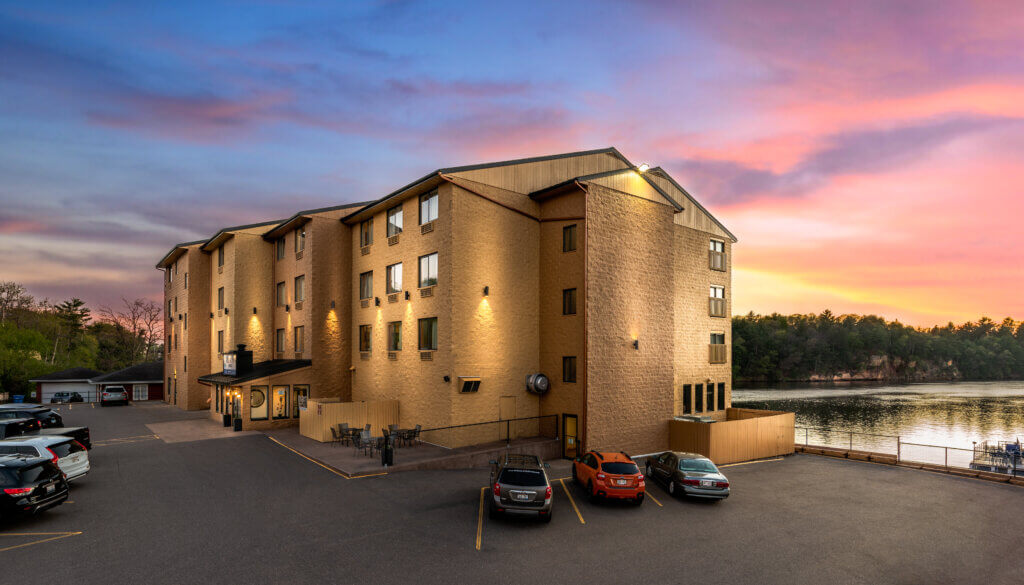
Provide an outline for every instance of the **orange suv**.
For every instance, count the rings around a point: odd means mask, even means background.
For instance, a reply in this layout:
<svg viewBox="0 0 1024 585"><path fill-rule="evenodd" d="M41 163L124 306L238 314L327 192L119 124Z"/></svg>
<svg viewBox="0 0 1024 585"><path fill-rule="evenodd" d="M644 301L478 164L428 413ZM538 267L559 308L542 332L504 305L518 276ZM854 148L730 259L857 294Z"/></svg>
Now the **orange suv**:
<svg viewBox="0 0 1024 585"><path fill-rule="evenodd" d="M573 480L586 489L593 502L603 498L630 500L639 505L643 502L645 491L645 480L634 461L625 453L610 453L591 451L574 459L572 474Z"/></svg>

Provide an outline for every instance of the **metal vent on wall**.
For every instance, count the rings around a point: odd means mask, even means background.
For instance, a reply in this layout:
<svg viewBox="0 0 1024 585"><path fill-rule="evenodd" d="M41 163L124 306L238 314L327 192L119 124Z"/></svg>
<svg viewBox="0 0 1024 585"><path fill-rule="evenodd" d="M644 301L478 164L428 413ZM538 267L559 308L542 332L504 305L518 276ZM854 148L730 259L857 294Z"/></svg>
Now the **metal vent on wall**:
<svg viewBox="0 0 1024 585"><path fill-rule="evenodd" d="M366 255L370 254L370 250L371 250L370 246L365 246L361 247L361 255Z"/></svg>
<svg viewBox="0 0 1024 585"><path fill-rule="evenodd" d="M432 222L428 222L430 223L426 223L421 226L421 234L426 234L434 231L434 223Z"/></svg>
<svg viewBox="0 0 1024 585"><path fill-rule="evenodd" d="M537 395L541 395L547 392L550 386L549 379L544 374L538 373L537 374L527 375L526 380L526 387L527 391Z"/></svg>
<svg viewBox="0 0 1024 585"><path fill-rule="evenodd" d="M390 236L388 239L388 245L390 246L395 245L399 243L400 234L395 234L397 235Z"/></svg>
<svg viewBox="0 0 1024 585"><path fill-rule="evenodd" d="M419 292L420 292L421 299L422 298L428 297L432 297L433 295L433 287L427 287L425 288L421 288Z"/></svg>
<svg viewBox="0 0 1024 585"><path fill-rule="evenodd" d="M399 297L398 293L393 293L388 295L388 301L389 303L393 303L398 302L399 298Z"/></svg>

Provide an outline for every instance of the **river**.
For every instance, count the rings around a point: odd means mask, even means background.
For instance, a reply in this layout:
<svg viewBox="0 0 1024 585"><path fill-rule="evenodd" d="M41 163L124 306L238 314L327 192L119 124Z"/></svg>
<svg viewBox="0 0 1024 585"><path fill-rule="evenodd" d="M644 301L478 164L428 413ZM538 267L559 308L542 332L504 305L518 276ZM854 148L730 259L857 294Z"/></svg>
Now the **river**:
<svg viewBox="0 0 1024 585"><path fill-rule="evenodd" d="M949 464L966 465L970 460L970 452L926 448L919 445L932 445L970 450L974 442L1024 440L1024 381L1007 382L974 382L899 384L855 383L789 385L774 387L735 389L732 395L732 406L796 412L797 442L824 445L847 446L850 440L849 431L859 434L853 436L853 448L894 453L900 448L904 457L939 463L949 456Z"/></svg>

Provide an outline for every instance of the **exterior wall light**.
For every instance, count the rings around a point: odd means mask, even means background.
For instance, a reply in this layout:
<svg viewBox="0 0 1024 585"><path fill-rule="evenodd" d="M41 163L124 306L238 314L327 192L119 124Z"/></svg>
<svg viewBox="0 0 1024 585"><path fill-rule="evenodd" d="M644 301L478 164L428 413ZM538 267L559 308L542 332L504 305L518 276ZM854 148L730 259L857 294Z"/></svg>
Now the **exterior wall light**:
<svg viewBox="0 0 1024 585"><path fill-rule="evenodd" d="M375 297L375 306L380 306L380 299L379 297Z"/></svg>
<svg viewBox="0 0 1024 585"><path fill-rule="evenodd" d="M254 315L257 314L257 307L254 306L252 312Z"/></svg>
<svg viewBox="0 0 1024 585"><path fill-rule="evenodd" d="M641 163L637 168L638 172L642 173L646 172L650 168L648 164L646 163Z"/></svg>
<svg viewBox="0 0 1024 585"><path fill-rule="evenodd" d="M210 316L211 319L214 318L214 313L212 312L211 311Z"/></svg>
<svg viewBox="0 0 1024 585"><path fill-rule="evenodd" d="M489 294L489 286L485 286L483 289L483 296L488 296Z"/></svg>
<svg viewBox="0 0 1024 585"><path fill-rule="evenodd" d="M227 307L224 308L224 313L225 315L229 314L229 308Z"/></svg>
<svg viewBox="0 0 1024 585"><path fill-rule="evenodd" d="M405 301L410 299L410 295L409 291L405 291L404 294Z"/></svg>
<svg viewBox="0 0 1024 585"><path fill-rule="evenodd" d="M330 304L330 308L335 308L335 301L333 300L331 300Z"/></svg>
<svg viewBox="0 0 1024 585"><path fill-rule="evenodd" d="M632 345L634 350L638 350L639 348L639 341L638 339L634 339Z"/></svg>
<svg viewBox="0 0 1024 585"><path fill-rule="evenodd" d="M290 312L290 305L288 304L285 305L285 310L286 312Z"/></svg>

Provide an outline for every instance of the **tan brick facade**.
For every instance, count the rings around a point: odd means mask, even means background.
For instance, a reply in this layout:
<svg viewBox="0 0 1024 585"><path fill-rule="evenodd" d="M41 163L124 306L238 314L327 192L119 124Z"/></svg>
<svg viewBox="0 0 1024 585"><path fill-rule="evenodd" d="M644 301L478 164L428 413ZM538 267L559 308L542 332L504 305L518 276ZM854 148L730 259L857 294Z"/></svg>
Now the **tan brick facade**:
<svg viewBox="0 0 1024 585"><path fill-rule="evenodd" d="M251 400L264 395L277 413L286 390L289 413L296 407L296 387L314 397L336 397L342 400L398 399L402 426L435 427L543 415L576 416L580 446L643 453L667 447L669 419L677 412L683 386L724 382L726 407L731 389L730 363L709 364L708 341L712 331L731 337L728 317L709 317L709 286L725 287L726 316L731 308L731 262L723 273L708 268L709 239L722 240L728 260L734 238L659 168L642 177L616 150L607 150L438 171L372 204L301 212L287 221L222 230L212 239L170 254L157 266L168 271L184 261L204 277L190 282L189 300L203 311L187 350L167 352L168 377L179 371L179 407L209 407L213 418L223 416L226 394L241 392L241 417L246 429L297 423L293 416L252 420L252 413L265 412ZM198 377L221 371L222 356L217 347L218 331L223 331L225 352L244 342L253 353L253 361L266 367L288 362L298 368L230 386L199 384ZM420 257L437 253L437 284L420 288ZM437 318L437 348L420 347L419 320ZM420 196L437 192L437 218L424 227L420 215ZM541 396L526 392L526 375L547 374L551 388ZM403 229L395 238L387 235L388 209L402 209ZM401 291L388 294L387 266L402 265ZM401 348L388 349L388 323L401 323ZM369 298L360 299L360 274L373 273ZM575 225L575 250L563 250L564 229ZM563 379L563 359L575 358L575 381ZM372 243L361 245L360 222L372 222ZM187 379L178 364L186 351L203 361L190 363ZM360 348L360 326L370 326L369 348ZM166 298L184 295L176 280L166 286ZM575 313L563 306L566 290L574 290ZM479 378L479 389L464 394L462 381ZM303 277L305 299L296 299L295 278ZM305 248L297 252L295 239L304 233ZM303 342L296 348L296 327L302 327ZM219 288L224 287L224 309L218 308ZM283 302L278 302L277 283L284 283ZM283 347L277 347L278 330L283 332Z"/></svg>

